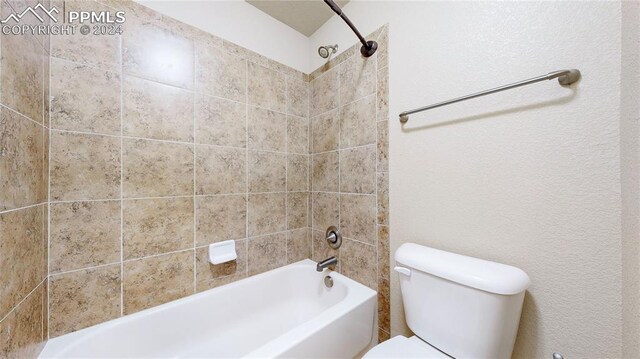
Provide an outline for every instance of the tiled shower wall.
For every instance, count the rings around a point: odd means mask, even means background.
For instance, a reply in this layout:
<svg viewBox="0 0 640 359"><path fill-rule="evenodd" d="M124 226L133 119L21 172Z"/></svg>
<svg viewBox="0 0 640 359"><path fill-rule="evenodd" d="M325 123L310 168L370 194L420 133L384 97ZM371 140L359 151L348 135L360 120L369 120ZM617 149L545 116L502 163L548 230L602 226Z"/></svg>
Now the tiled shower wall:
<svg viewBox="0 0 640 359"><path fill-rule="evenodd" d="M0 35L0 260L0 358L24 358L37 356L46 339L47 247L47 154L48 132L46 97L48 74L47 40L44 36L20 35ZM9 2L2 0L0 4L0 17L4 19L24 2L18 1ZM10 21L6 25L16 25Z"/></svg>
<svg viewBox="0 0 640 359"><path fill-rule="evenodd" d="M308 76L216 37L190 27L131 2L65 2L66 9L125 10L126 21L123 35L85 36L51 36L51 169L50 173L49 332L51 338L294 262L311 256L309 214ZM207 262L207 244L230 239L236 240L239 259L228 264L213 266Z"/></svg>
<svg viewBox="0 0 640 359"><path fill-rule="evenodd" d="M319 261L333 254L339 257L338 271L378 291L378 324L380 341L386 340L390 334L389 263L388 157L388 27L384 26L366 38L378 40L379 49L373 57L365 58L360 55L360 44L355 45L311 74L310 122L311 126L311 172L313 259ZM338 227L343 237L343 243L339 250L332 250L327 246L324 238L326 229L332 225Z"/></svg>

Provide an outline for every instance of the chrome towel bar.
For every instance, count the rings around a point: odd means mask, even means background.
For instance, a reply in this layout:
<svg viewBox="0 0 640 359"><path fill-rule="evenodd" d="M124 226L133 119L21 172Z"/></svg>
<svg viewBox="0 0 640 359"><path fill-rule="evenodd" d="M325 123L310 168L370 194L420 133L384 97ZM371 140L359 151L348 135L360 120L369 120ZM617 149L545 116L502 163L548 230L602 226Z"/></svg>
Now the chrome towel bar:
<svg viewBox="0 0 640 359"><path fill-rule="evenodd" d="M400 122L403 124L407 122L409 118L409 115L428 110L471 99L499 92L551 79L557 78L560 85L567 86L574 83L580 79L580 71L576 69L571 69L569 70L561 70L548 73L548 74L521 81L476 93L442 102L404 112L399 115Z"/></svg>

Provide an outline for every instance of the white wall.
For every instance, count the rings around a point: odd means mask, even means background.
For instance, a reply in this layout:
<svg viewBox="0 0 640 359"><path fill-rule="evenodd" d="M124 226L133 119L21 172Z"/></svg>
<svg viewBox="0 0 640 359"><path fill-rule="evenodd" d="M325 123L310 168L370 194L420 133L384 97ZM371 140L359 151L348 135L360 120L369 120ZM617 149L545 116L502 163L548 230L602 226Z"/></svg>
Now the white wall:
<svg viewBox="0 0 640 359"><path fill-rule="evenodd" d="M231 1L175 0L134 0L137 2L154 10L218 36L305 73L309 73L309 41L307 37L278 21L244 1L238 0Z"/></svg>
<svg viewBox="0 0 640 359"><path fill-rule="evenodd" d="M621 149L621 4L614 2L357 2L350 2L343 10L365 34L388 22L390 31L390 178L391 244L393 252L402 242L414 242L518 266L530 275L532 282L526 301L514 358L549 358L555 350L570 358L616 358L622 356ZM572 66L581 70L584 79L570 89L550 81L412 116L404 131L396 118L401 111ZM344 50L356 40L345 25L334 17L311 37L312 68L323 62L314 52L318 45L337 42ZM392 335L405 331L397 280L392 274Z"/></svg>

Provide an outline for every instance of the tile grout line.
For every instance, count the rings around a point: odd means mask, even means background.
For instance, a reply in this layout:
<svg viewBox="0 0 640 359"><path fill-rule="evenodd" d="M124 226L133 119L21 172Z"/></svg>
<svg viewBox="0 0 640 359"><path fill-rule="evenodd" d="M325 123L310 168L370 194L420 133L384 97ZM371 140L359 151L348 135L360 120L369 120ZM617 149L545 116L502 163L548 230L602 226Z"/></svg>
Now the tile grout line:
<svg viewBox="0 0 640 359"><path fill-rule="evenodd" d="M48 104L48 126L49 124L48 133L48 147L47 149L48 153L47 160L48 158L47 189L47 223L47 276L47 327L46 331L47 335L47 340L49 339L51 311L50 304L51 281L50 279L51 247L51 148L52 144L51 129L51 100L50 102L51 94L51 48L52 44L49 40L49 54L48 59L49 65L48 82L48 96L45 100Z"/></svg>
<svg viewBox="0 0 640 359"><path fill-rule="evenodd" d="M248 249L249 249L249 220L250 216L249 209L249 203L250 199L249 190L249 127L248 119L249 113L248 85L249 61L245 59L245 105L245 157L245 199L245 236L246 238L244 252L245 250L245 263L246 261L244 277L249 277L249 269L250 261Z"/></svg>
<svg viewBox="0 0 640 359"><path fill-rule="evenodd" d="M24 302L44 283L45 283L46 279L43 279L43 280L36 284L33 289L29 292L16 304L8 311L6 315L5 315L0 319L0 323L1 323L6 319L14 312L15 312L20 305Z"/></svg>
<svg viewBox="0 0 640 359"><path fill-rule="evenodd" d="M119 49L120 71L120 201L120 279L120 317L124 316L124 203L123 199L124 195L124 139L123 135L124 123L124 86L123 61L124 63L123 54L123 37L119 36Z"/></svg>
<svg viewBox="0 0 640 359"><path fill-rule="evenodd" d="M285 236L285 242L284 246L285 252L285 266L288 262L289 251L288 244L289 236L288 232L289 226L288 220L289 222L289 152L289 115L286 115L285 132L285 151L286 155L285 168L285 210L284 227L287 232ZM289 113L288 108L288 95L287 91L288 87L288 83L285 77L285 112Z"/></svg>
<svg viewBox="0 0 640 359"><path fill-rule="evenodd" d="M43 167L45 164L45 154L48 149L45 150L44 146L46 133L44 132L49 130L45 125L45 118L46 114L45 105L46 100L44 95L48 92L45 89L46 82L45 77L45 69L47 65L46 62L50 57L43 45L43 55L46 54L46 58L42 63L42 136L42 147L43 151L42 155ZM47 239L46 237L47 253L46 273L44 273L44 281L48 281L48 247L49 243L48 226L48 203L49 199L48 194L48 185L47 187L47 194L46 201L47 203L43 210L42 214L44 215L44 211L47 211L47 223L45 223L43 218L42 226L43 234L46 226ZM44 341L45 328L44 327L44 313L45 299L43 294L41 301L41 340ZM43 246L44 239L43 237L41 240L41 246ZM44 167L41 174L41 176L44 176ZM43 177L41 180L46 181ZM48 295L48 287L47 289L47 297ZM46 305L48 305L48 297L47 301ZM48 184L48 177L46 180Z"/></svg>
<svg viewBox="0 0 640 359"><path fill-rule="evenodd" d="M196 138L197 134L196 129L197 124L196 119L197 95L195 93L192 97L193 105L192 121L193 129L193 157L193 229L193 293L197 293L197 275L196 254L197 232L197 226L198 216L196 191L197 185L197 178L196 174L197 168L197 151ZM196 88L197 55L198 53L197 48L198 44L195 40L193 46L193 66L194 70L193 77L193 83L194 91Z"/></svg>

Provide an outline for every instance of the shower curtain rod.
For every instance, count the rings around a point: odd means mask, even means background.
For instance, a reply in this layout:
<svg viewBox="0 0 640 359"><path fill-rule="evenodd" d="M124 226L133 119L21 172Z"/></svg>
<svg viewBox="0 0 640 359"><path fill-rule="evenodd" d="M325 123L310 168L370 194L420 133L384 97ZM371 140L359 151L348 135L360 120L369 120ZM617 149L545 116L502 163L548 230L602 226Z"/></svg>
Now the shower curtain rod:
<svg viewBox="0 0 640 359"><path fill-rule="evenodd" d="M580 71L576 69L569 70L561 70L548 73L548 74L525 80L491 89L465 96L427 106L403 112L399 114L399 119L402 124L404 124L409 120L409 115L420 112L471 99L499 92L547 80L558 78L559 84L565 86L573 84L580 79Z"/></svg>
<svg viewBox="0 0 640 359"><path fill-rule="evenodd" d="M376 52L378 45L375 41L368 41L364 38L346 15L342 11L340 7L331 0L324 0L325 3L338 15L342 18L355 34L363 45L360 50L361 54L365 57L370 57Z"/></svg>

